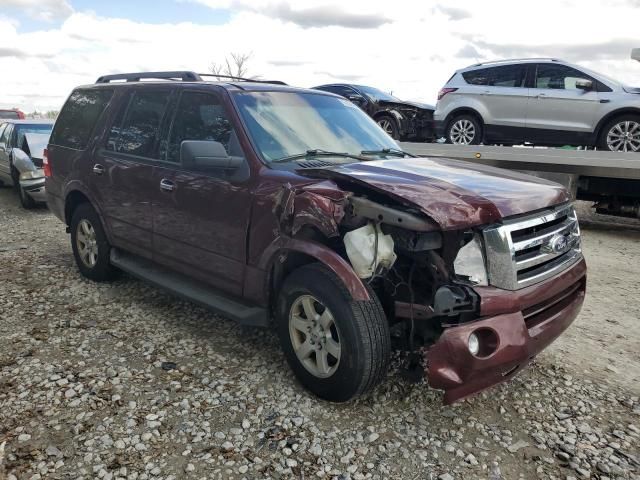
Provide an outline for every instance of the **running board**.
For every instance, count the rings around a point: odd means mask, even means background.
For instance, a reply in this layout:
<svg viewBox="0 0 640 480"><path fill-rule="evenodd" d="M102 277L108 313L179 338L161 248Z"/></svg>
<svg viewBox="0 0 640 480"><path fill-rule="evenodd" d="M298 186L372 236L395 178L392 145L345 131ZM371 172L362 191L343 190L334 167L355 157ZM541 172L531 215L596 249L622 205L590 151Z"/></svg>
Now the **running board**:
<svg viewBox="0 0 640 480"><path fill-rule="evenodd" d="M223 316L230 318L243 325L252 326L268 326L269 318L266 309L248 305L225 296L204 283L165 268L149 260L128 253L112 247L110 254L110 262L118 268L136 277L163 289L177 296L195 303Z"/></svg>

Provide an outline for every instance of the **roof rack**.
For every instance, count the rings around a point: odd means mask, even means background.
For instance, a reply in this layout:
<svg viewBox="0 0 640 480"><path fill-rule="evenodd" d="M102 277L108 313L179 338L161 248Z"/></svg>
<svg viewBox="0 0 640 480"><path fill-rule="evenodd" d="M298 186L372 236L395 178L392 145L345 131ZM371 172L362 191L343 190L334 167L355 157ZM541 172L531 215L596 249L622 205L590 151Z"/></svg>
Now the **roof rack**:
<svg viewBox="0 0 640 480"><path fill-rule="evenodd" d="M491 64L508 63L520 61L549 61L556 62L561 61L556 58L544 57L531 57L529 58L519 58L505 59L497 60L482 62L471 65L473 67L486 65Z"/></svg>
<svg viewBox="0 0 640 480"><path fill-rule="evenodd" d="M111 81L122 80L129 82L137 82L143 79L158 80L156 79L166 80L197 81L203 81L199 74L189 71L164 71L160 72L147 72L127 73L107 75L102 76L97 79L95 83L110 83Z"/></svg>
<svg viewBox="0 0 640 480"><path fill-rule="evenodd" d="M248 82L257 83L275 84L282 85L287 85L285 82L277 80L264 80L241 77L227 75L223 75L210 73L200 73L196 75L203 77L214 77L220 79L228 79L232 81Z"/></svg>
<svg viewBox="0 0 640 480"><path fill-rule="evenodd" d="M127 82L138 82L144 80L163 80L193 82L204 81L202 77L211 77L228 79L233 81L244 82L265 83L270 84L287 85L286 83L278 80L260 80L224 75L197 73L190 71L163 71L161 72L146 72L128 73L105 75L100 77L96 80L96 84L100 84L109 83L113 81L123 80Z"/></svg>

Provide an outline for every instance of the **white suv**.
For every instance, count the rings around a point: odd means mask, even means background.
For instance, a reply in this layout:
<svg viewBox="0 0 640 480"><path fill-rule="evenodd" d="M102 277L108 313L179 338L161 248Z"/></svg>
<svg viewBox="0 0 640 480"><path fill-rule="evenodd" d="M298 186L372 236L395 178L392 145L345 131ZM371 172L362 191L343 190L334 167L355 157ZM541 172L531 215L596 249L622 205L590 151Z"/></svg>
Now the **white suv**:
<svg viewBox="0 0 640 480"><path fill-rule="evenodd" d="M512 144L527 142L539 145L569 145L592 146L607 150L640 152L640 89L628 87L603 75L557 59L519 59L477 64L457 71L440 91L434 116L437 136L455 144L470 144L489 143Z"/></svg>

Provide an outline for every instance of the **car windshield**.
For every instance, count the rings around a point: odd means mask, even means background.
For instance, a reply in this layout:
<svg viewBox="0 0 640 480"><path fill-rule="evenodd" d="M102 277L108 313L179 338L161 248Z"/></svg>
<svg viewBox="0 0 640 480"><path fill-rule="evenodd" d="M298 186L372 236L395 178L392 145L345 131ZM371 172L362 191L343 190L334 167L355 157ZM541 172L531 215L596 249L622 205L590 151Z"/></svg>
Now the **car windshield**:
<svg viewBox="0 0 640 480"><path fill-rule="evenodd" d="M398 98L393 96L378 89L372 87L366 86L357 86L357 88L363 92L375 101L389 101L396 102L400 101Z"/></svg>
<svg viewBox="0 0 640 480"><path fill-rule="evenodd" d="M19 115L17 111L7 110L0 110L0 118L3 119L20 119Z"/></svg>
<svg viewBox="0 0 640 480"><path fill-rule="evenodd" d="M17 145L22 146L25 134L30 133L50 134L52 130L53 124L16 124L17 138Z"/></svg>
<svg viewBox="0 0 640 480"><path fill-rule="evenodd" d="M386 149L398 149L398 145L369 117L360 109L348 100L321 94L290 92L242 92L235 95L236 102L254 143L265 161L269 162L311 151L337 152L353 155L359 155L364 151L380 151Z"/></svg>

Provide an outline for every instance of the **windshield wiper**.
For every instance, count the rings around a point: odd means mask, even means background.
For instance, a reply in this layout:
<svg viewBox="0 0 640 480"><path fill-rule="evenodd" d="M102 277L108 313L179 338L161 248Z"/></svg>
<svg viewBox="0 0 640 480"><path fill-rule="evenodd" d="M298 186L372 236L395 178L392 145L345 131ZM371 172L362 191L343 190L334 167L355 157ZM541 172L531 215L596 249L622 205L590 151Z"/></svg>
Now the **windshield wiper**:
<svg viewBox="0 0 640 480"><path fill-rule="evenodd" d="M391 155L400 157L404 157L406 156L416 158L417 156L408 152L399 149L391 148L384 148L379 150L365 150L361 151L361 155Z"/></svg>
<svg viewBox="0 0 640 480"><path fill-rule="evenodd" d="M282 163L294 160L315 157L330 157L332 156L344 158L351 158L359 160L368 160L360 156L343 152L333 152L320 149L310 149L303 153L291 155L270 161L270 163Z"/></svg>

